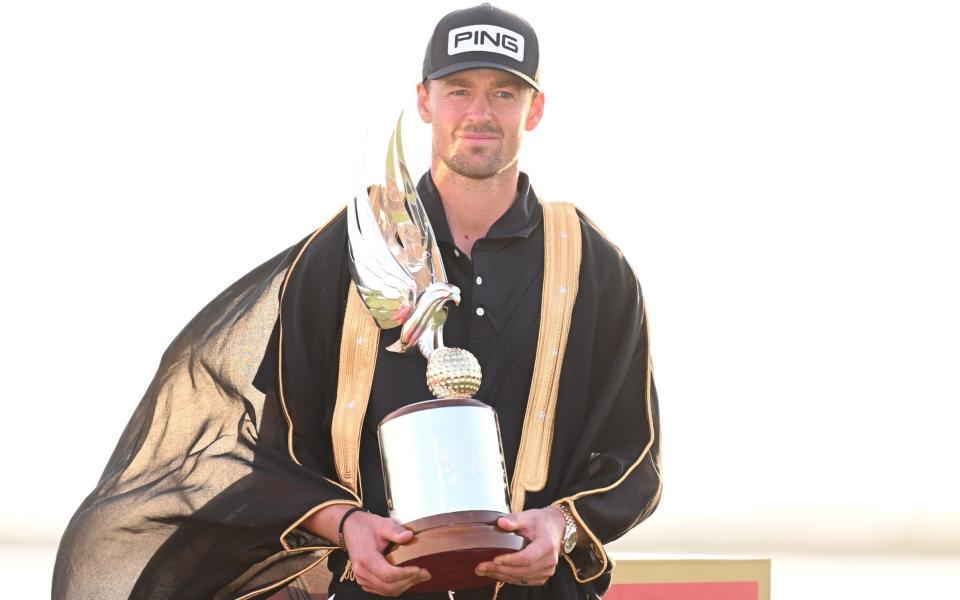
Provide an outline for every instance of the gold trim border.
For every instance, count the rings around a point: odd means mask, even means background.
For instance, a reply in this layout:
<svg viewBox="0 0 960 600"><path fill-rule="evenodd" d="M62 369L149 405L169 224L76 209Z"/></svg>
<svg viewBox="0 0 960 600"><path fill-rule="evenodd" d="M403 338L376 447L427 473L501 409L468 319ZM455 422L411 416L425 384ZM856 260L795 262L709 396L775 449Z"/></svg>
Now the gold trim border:
<svg viewBox="0 0 960 600"><path fill-rule="evenodd" d="M355 285L351 280L341 338L338 377L337 395L332 422L331 431L335 464L340 481L350 488L358 499L362 498L360 481L359 460L362 426L369 401L379 346L380 330L359 296Z"/></svg>
<svg viewBox="0 0 960 600"><path fill-rule="evenodd" d="M578 291L582 247L580 223L576 209L571 203L542 203L544 231L544 270L538 345L531 385L511 488L511 508L515 513L523 509L526 492L542 490L546 483L548 475L560 375L568 337L572 313Z"/></svg>
<svg viewBox="0 0 960 600"><path fill-rule="evenodd" d="M236 598L236 600L247 600L262 594L284 586L298 577L318 566L327 560L332 551L328 551L316 561L305 568L279 581L258 589L254 590ZM304 551L311 549L304 548Z"/></svg>

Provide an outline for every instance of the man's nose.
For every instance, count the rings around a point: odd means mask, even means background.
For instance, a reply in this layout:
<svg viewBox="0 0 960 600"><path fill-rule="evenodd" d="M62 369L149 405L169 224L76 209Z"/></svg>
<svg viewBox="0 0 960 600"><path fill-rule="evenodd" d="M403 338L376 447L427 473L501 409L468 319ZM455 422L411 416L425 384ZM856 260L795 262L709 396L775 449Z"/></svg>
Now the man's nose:
<svg viewBox="0 0 960 600"><path fill-rule="evenodd" d="M492 115L490 98L485 94L474 94L468 107L468 116L472 119L478 121L488 121Z"/></svg>

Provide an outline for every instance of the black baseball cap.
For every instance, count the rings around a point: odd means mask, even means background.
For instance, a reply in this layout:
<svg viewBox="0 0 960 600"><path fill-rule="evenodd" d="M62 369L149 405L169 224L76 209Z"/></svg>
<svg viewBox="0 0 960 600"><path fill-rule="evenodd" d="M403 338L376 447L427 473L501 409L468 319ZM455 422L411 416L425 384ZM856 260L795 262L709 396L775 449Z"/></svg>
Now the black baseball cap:
<svg viewBox="0 0 960 600"><path fill-rule="evenodd" d="M539 91L539 47L536 34L527 21L511 13L485 3L478 6L449 13L438 22L426 50L422 73L424 81L436 79L464 70L479 68L494 68L514 74Z"/></svg>

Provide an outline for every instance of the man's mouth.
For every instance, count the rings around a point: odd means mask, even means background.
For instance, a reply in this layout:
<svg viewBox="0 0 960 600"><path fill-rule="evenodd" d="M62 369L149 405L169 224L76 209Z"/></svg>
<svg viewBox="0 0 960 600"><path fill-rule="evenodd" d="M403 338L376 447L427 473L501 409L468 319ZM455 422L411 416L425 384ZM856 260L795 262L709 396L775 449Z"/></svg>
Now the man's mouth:
<svg viewBox="0 0 960 600"><path fill-rule="evenodd" d="M498 140L499 136L495 134L485 133L465 132L459 135L463 139L470 142L486 142Z"/></svg>

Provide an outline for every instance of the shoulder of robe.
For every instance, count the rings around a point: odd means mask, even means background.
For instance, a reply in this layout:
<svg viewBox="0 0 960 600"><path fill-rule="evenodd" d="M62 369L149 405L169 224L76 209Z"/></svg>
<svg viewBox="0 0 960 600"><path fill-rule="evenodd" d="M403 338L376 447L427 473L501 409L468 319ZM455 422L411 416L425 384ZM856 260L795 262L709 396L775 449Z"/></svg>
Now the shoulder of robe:
<svg viewBox="0 0 960 600"><path fill-rule="evenodd" d="M306 237L298 246L296 250L296 256L293 262L289 285L297 286L297 282L306 278L313 282L315 276L323 276L331 274L341 274L348 269L345 262L347 247L347 232L345 211L340 211L325 224Z"/></svg>
<svg viewBox="0 0 960 600"><path fill-rule="evenodd" d="M316 230L304 240L305 247L300 261L306 264L313 265L318 262L325 263L332 258L345 256L347 235L346 218L345 210L341 210L324 225Z"/></svg>
<svg viewBox="0 0 960 600"><path fill-rule="evenodd" d="M607 237L593 221L578 208L577 210L581 225L583 252L581 274L589 274L590 279L606 291L639 287L635 274L620 248L611 239Z"/></svg>

